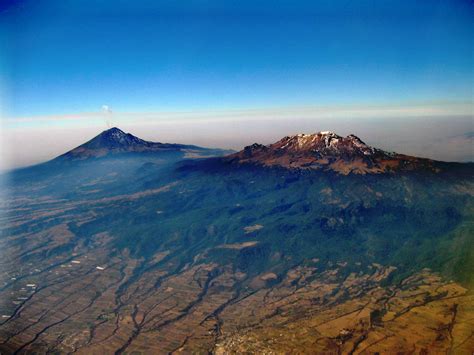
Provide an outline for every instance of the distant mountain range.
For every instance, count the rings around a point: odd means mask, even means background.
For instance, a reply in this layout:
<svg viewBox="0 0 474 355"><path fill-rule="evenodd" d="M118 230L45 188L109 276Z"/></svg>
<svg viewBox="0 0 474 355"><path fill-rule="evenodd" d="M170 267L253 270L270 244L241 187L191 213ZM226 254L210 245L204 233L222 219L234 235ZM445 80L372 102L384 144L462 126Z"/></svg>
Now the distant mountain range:
<svg viewBox="0 0 474 355"><path fill-rule="evenodd" d="M231 150L215 149L204 148L199 146L145 141L131 134L114 127L101 133L89 141L54 159L53 162L76 161L122 155L129 153L141 154L177 154L181 158L202 158L216 156L225 156L221 161L239 164L252 164L267 167L280 167L292 169L331 170L345 175L350 174L384 173L400 171L423 170L436 172L443 168L443 163L428 159L415 157L386 151L369 146L358 137L352 134L346 137L342 137L333 132L328 131L311 134L301 134L285 137L271 145L254 144L246 147L241 151L235 153Z"/></svg>
<svg viewBox="0 0 474 355"><path fill-rule="evenodd" d="M387 152L369 146L353 134L345 137L329 132L289 136L269 145L254 144L236 152L185 145L148 142L115 128L48 162L11 172L3 177L10 182L0 205L0 268L0 353L156 354L189 353L323 353L332 354L399 353L438 353L471 354L474 344L474 293L474 164L442 162Z"/></svg>

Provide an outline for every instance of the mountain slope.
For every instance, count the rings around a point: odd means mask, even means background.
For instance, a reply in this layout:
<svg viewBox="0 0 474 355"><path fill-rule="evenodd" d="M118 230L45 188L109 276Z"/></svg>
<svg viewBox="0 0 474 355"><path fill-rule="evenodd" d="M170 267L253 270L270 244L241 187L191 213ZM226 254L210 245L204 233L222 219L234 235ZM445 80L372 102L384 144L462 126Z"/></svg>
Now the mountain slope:
<svg viewBox="0 0 474 355"><path fill-rule="evenodd" d="M142 179L147 175L160 174L169 169L177 162L188 159L199 159L225 155L233 151L207 148L190 145L149 142L136 137L117 128L112 128L99 134L87 142L49 161L33 166L14 170L4 176L6 181L16 182L8 186L9 193L15 194L18 189L22 194L29 193L33 198L46 195L77 198L78 194L91 195L90 191L99 192L104 196L112 193L129 192L136 191Z"/></svg>
<svg viewBox="0 0 474 355"><path fill-rule="evenodd" d="M331 170L346 175L350 173L358 174L377 173L384 173L392 171L402 171L423 169L437 171L437 166L433 160L419 158L388 152L368 146L359 138L352 134L346 137L342 137L332 132L320 132L315 134L300 134L286 137L275 143L266 146L259 144L254 144L245 148L240 152L231 155L226 159L231 162L245 164L253 164L294 169Z"/></svg>

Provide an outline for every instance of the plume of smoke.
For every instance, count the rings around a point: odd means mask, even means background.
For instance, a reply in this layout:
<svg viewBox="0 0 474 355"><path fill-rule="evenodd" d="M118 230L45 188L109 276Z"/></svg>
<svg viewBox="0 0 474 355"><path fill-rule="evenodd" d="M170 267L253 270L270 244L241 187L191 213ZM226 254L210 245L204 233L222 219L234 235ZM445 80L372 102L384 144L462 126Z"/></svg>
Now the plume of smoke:
<svg viewBox="0 0 474 355"><path fill-rule="evenodd" d="M111 128L112 126L112 111L108 105L102 105L102 112L104 115L104 120L107 127L107 128Z"/></svg>

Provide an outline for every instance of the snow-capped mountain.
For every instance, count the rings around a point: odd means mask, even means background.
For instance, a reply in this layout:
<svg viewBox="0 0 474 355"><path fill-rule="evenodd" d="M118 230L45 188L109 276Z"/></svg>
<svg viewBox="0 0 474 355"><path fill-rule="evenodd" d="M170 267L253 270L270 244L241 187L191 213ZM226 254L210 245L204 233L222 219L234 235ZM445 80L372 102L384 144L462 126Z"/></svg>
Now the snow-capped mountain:
<svg viewBox="0 0 474 355"><path fill-rule="evenodd" d="M346 137L342 137L333 132L326 131L313 134L301 134L285 137L271 146L274 149L280 149L289 152L299 152L308 151L320 156L336 156L347 155L352 156L356 155L365 156L370 156L377 153L382 154L385 152L377 150L369 146L356 136L352 134Z"/></svg>
<svg viewBox="0 0 474 355"><path fill-rule="evenodd" d="M255 144L246 147L241 151L226 158L228 161L240 163L251 163L266 166L279 166L287 168L332 170L343 174L356 173L354 174L380 173L397 170L411 170L417 168L434 169L432 160L413 157L389 152L369 146L358 137L352 134L345 137L340 136L333 132L325 131L312 134L299 134L285 137L275 143L268 145Z"/></svg>

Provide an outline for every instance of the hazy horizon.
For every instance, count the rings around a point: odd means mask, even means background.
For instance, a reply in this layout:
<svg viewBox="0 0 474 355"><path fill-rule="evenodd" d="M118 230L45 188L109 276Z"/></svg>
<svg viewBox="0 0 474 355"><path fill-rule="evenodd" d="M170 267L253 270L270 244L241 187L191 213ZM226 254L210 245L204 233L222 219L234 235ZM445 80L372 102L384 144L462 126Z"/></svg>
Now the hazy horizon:
<svg viewBox="0 0 474 355"><path fill-rule="evenodd" d="M113 126L146 140L168 143L192 144L207 147L238 150L255 142L265 144L272 143L287 135L302 133L315 133L321 131L333 131L340 135L356 134L368 144L385 150L444 161L473 162L473 149L474 129L471 115L465 114L449 115L445 114L380 118L376 116L365 113L363 117L354 117L355 111L350 114L336 114L333 110L315 117L314 110L305 111L294 109L280 110L278 114L269 110L250 113L244 118L227 117L239 115L237 111L215 114L207 113L201 115L180 113L180 120L158 119L161 114L126 114L119 118L108 117L108 122L103 122L99 113L96 119L91 118L82 121L77 119L73 128L61 124L61 120L33 128L11 127L4 131L1 171L37 164L51 159L84 143L101 132ZM142 118L141 122L133 123L137 116ZM290 119L284 118L293 112L294 118Z"/></svg>

